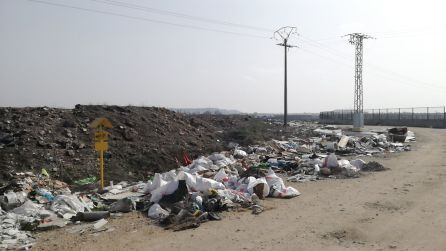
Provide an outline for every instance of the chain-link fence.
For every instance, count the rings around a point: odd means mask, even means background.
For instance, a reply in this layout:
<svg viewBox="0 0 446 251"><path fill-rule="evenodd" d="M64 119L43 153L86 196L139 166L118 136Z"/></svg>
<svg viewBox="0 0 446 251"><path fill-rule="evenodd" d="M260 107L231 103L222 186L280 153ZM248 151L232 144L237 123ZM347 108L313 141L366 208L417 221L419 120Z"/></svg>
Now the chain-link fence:
<svg viewBox="0 0 446 251"><path fill-rule="evenodd" d="M403 108L368 109L364 111L364 123L367 125L400 125L426 127L446 128L446 108L444 107L425 107ZM339 124L351 124L353 119L353 110L335 110L333 111L321 112L319 116L320 121L324 123Z"/></svg>

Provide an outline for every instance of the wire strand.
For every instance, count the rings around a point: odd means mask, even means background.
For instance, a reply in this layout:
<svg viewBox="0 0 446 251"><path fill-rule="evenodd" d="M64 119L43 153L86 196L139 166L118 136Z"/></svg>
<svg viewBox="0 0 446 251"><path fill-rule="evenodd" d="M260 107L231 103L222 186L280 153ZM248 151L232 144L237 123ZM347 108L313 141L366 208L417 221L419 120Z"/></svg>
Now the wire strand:
<svg viewBox="0 0 446 251"><path fill-rule="evenodd" d="M244 33L228 31L208 28L197 26L185 24L181 24L164 21L159 20L140 17L105 11L75 6L56 3L40 0L26 0L28 1L48 5L59 7L66 8L74 9L88 12L114 16L137 20L160 24L180 27L185 28L215 32L228 34L248 37L261 38L265 38L269 39L269 37Z"/></svg>
<svg viewBox="0 0 446 251"><path fill-rule="evenodd" d="M91 1L100 3L108 5L143 11L157 14L175 17L180 18L197 21L211 23L215 24L241 28L254 30L266 32L273 32L273 30L265 28L254 26L242 24L230 22L207 18L189 15L187 14L154 8L140 5L132 4L118 1L110 0L89 0Z"/></svg>

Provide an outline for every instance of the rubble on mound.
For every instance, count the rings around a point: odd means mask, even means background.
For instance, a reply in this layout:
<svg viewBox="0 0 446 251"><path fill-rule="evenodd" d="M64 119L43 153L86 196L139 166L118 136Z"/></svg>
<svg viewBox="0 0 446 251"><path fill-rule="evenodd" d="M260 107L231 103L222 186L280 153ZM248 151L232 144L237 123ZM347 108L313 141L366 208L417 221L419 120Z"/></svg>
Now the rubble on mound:
<svg viewBox="0 0 446 251"><path fill-rule="evenodd" d="M89 127L92 121L99 117L107 117L113 125L109 142L111 148L104 157L107 167L105 175L109 180L125 179L131 181L141 180L157 172L164 172L176 167L178 159L186 152L194 157L224 150L229 142L253 144L292 133L282 130L282 126L260 120L247 115L239 115L235 116L185 115L162 108L153 107L78 105L73 109L66 109L42 107L28 108L0 108L0 182L9 180L15 171L39 171L44 167L51 175L70 184L76 180L97 175L97 155L93 148L93 132Z"/></svg>

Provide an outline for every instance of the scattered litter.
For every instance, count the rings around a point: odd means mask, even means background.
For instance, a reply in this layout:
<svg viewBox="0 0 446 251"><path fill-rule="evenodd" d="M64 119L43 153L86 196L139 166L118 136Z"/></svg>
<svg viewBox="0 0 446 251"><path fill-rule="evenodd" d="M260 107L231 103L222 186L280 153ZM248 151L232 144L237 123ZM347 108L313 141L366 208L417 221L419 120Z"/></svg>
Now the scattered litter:
<svg viewBox="0 0 446 251"><path fill-rule="evenodd" d="M95 223L93 224L93 228L96 230L101 228L107 224L108 222L108 221L104 219L101 219L99 220Z"/></svg>
<svg viewBox="0 0 446 251"><path fill-rule="evenodd" d="M384 166L381 164L375 161L371 161L363 165L362 170L363 171L374 171L382 171L386 170Z"/></svg>

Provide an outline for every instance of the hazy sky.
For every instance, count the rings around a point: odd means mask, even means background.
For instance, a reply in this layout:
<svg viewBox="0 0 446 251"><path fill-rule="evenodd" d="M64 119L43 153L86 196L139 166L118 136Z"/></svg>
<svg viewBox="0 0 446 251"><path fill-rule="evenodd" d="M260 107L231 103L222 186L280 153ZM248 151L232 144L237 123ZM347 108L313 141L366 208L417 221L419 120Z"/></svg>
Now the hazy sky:
<svg viewBox="0 0 446 251"><path fill-rule="evenodd" d="M283 47L276 46L270 31L288 25L297 27L301 36L293 41L300 47L289 50L288 78L289 94L289 112L312 112L353 107L354 48L341 35L354 32L362 32L375 36L377 40L366 40L364 44L364 108L427 106L443 106L446 102L446 1L370 0L250 0L116 0L134 6L130 8L110 5L110 1L74 0L41 0L47 2L124 15L119 16L51 5L25 0L0 0L0 106L34 106L41 105L71 107L78 103L91 104L143 105L173 107L215 107L240 110L246 112L283 112ZM266 31L199 21L190 16L264 28ZM190 26L208 29L255 35L255 37L190 28ZM186 19L171 12L186 14ZM182 25L186 27L165 24L158 21Z"/></svg>

